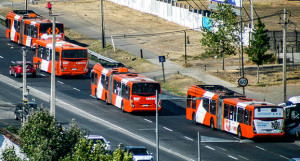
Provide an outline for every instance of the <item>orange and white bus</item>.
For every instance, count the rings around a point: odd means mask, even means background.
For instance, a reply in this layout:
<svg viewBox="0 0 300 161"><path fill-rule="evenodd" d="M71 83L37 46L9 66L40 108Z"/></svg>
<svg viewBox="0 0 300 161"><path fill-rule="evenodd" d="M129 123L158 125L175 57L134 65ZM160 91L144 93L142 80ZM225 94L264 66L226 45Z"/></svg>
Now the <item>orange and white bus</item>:
<svg viewBox="0 0 300 161"><path fill-rule="evenodd" d="M67 42L63 40L56 40L55 49L55 74L58 76L65 76L84 75L88 73L88 52L86 48ZM40 68L40 70L50 73L51 73L51 66L52 62L51 58L53 46L52 45L52 39L50 40L38 40L37 39L35 49L36 47L36 54L33 58L33 62L37 68Z"/></svg>
<svg viewBox="0 0 300 161"><path fill-rule="evenodd" d="M52 39L52 21L44 18L36 14L34 11L30 10L12 10L7 14L6 19L6 37L10 40L29 47L34 47L35 45L36 40L42 39L46 40L47 39ZM56 35L56 39L60 39L64 40L64 25L61 23L56 23L56 30L55 28Z"/></svg>
<svg viewBox="0 0 300 161"><path fill-rule="evenodd" d="M194 85L188 89L187 96L186 118L193 121L196 125L198 123L209 126L213 129L216 128L223 131L238 135L239 138L245 137L246 138L252 138L274 136L284 136L284 117L283 108L274 104L245 97L245 96L219 85Z"/></svg>
<svg viewBox="0 0 300 161"><path fill-rule="evenodd" d="M104 101L108 104L111 104L119 108L124 112L142 112L147 111L151 112L156 110L156 90L160 95L161 91L161 87L159 83L145 76L133 72L128 70L128 68L124 67L108 68L104 68L101 64L97 63L93 68L91 75L92 80L91 83L91 92L93 96ZM161 109L160 102L158 108L159 112Z"/></svg>

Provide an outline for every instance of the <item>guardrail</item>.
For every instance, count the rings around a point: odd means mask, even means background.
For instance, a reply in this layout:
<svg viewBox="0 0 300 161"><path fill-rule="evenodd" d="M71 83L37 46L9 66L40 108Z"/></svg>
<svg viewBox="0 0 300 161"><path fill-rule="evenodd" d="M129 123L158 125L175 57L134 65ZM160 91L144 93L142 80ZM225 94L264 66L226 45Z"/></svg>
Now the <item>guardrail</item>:
<svg viewBox="0 0 300 161"><path fill-rule="evenodd" d="M102 64L102 66L110 68L122 67L126 67L126 65L124 65L124 64L114 60L110 58L104 56L88 49L88 53L94 57L98 58L96 59L103 61L99 64Z"/></svg>

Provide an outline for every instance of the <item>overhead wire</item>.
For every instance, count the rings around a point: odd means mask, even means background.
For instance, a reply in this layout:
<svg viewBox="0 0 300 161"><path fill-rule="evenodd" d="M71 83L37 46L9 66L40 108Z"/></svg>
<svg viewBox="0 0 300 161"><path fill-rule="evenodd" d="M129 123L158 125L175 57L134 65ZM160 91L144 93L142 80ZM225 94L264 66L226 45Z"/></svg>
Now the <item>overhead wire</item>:
<svg viewBox="0 0 300 161"><path fill-rule="evenodd" d="M203 3L199 0L198 0L200 3L205 9L206 10L208 10Z"/></svg>

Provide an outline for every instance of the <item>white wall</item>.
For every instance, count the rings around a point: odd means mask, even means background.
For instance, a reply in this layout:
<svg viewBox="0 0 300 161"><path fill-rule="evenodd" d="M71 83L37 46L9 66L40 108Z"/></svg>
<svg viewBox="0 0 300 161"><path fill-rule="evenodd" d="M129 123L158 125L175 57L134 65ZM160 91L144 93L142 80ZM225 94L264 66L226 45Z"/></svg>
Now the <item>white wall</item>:
<svg viewBox="0 0 300 161"><path fill-rule="evenodd" d="M195 10L189 11L189 6L181 6L181 7L174 5L173 7L172 3L167 3L163 1L155 0L107 0L117 4L125 6L139 11L157 16L166 20L197 31L201 31L202 26L202 19L203 15L198 13L197 14L198 10L195 14ZM243 35L243 43L245 46L248 45L249 41L248 42L249 34L250 29L245 27Z"/></svg>

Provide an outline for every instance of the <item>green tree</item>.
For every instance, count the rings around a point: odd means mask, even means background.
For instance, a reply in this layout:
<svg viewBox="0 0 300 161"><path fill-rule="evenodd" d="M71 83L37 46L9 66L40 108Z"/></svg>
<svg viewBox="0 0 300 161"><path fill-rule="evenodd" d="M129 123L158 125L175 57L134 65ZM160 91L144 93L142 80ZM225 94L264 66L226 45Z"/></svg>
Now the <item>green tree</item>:
<svg viewBox="0 0 300 161"><path fill-rule="evenodd" d="M45 110L39 110L30 116L28 120L22 128L20 132L21 140L21 145L22 149L31 160L45 160L43 161L52 160L59 160L60 158L64 158L67 154L71 152L77 141L81 136L79 128L71 128L69 132L63 132L61 125L53 118L55 117L50 116L49 112Z"/></svg>
<svg viewBox="0 0 300 161"><path fill-rule="evenodd" d="M260 65L263 65L264 63L269 61L272 57L272 55L270 54L266 54L267 51L270 47L269 42L269 38L267 34L268 30L265 29L265 24L261 22L260 17L258 20L258 23L256 24L255 25L253 33L253 40L250 40L250 46L245 49L245 53L249 56L250 60L256 64L257 66L257 83L259 83L259 69Z"/></svg>
<svg viewBox="0 0 300 161"><path fill-rule="evenodd" d="M92 140L88 141L88 140L84 138L80 138L73 150L72 154L71 152L66 158L62 159L66 161L72 160L75 161L112 161L113 159L112 155L105 149L105 144L101 143L99 140L95 146Z"/></svg>
<svg viewBox="0 0 300 161"><path fill-rule="evenodd" d="M5 149L2 154L2 158L0 158L1 159L4 161L21 161L23 160L16 155L14 147L10 147L10 148Z"/></svg>
<svg viewBox="0 0 300 161"><path fill-rule="evenodd" d="M217 11L211 15L210 19L211 25L211 30L206 29L204 28L203 38L199 42L204 46L206 46L206 54L211 55L217 55L222 56L223 62L222 69L225 70L224 63L224 59L225 55L229 55L236 54L236 44L238 44L239 40L237 34L239 30L237 26L237 17L233 11L233 6L229 4L225 3L218 3L217 7Z"/></svg>

